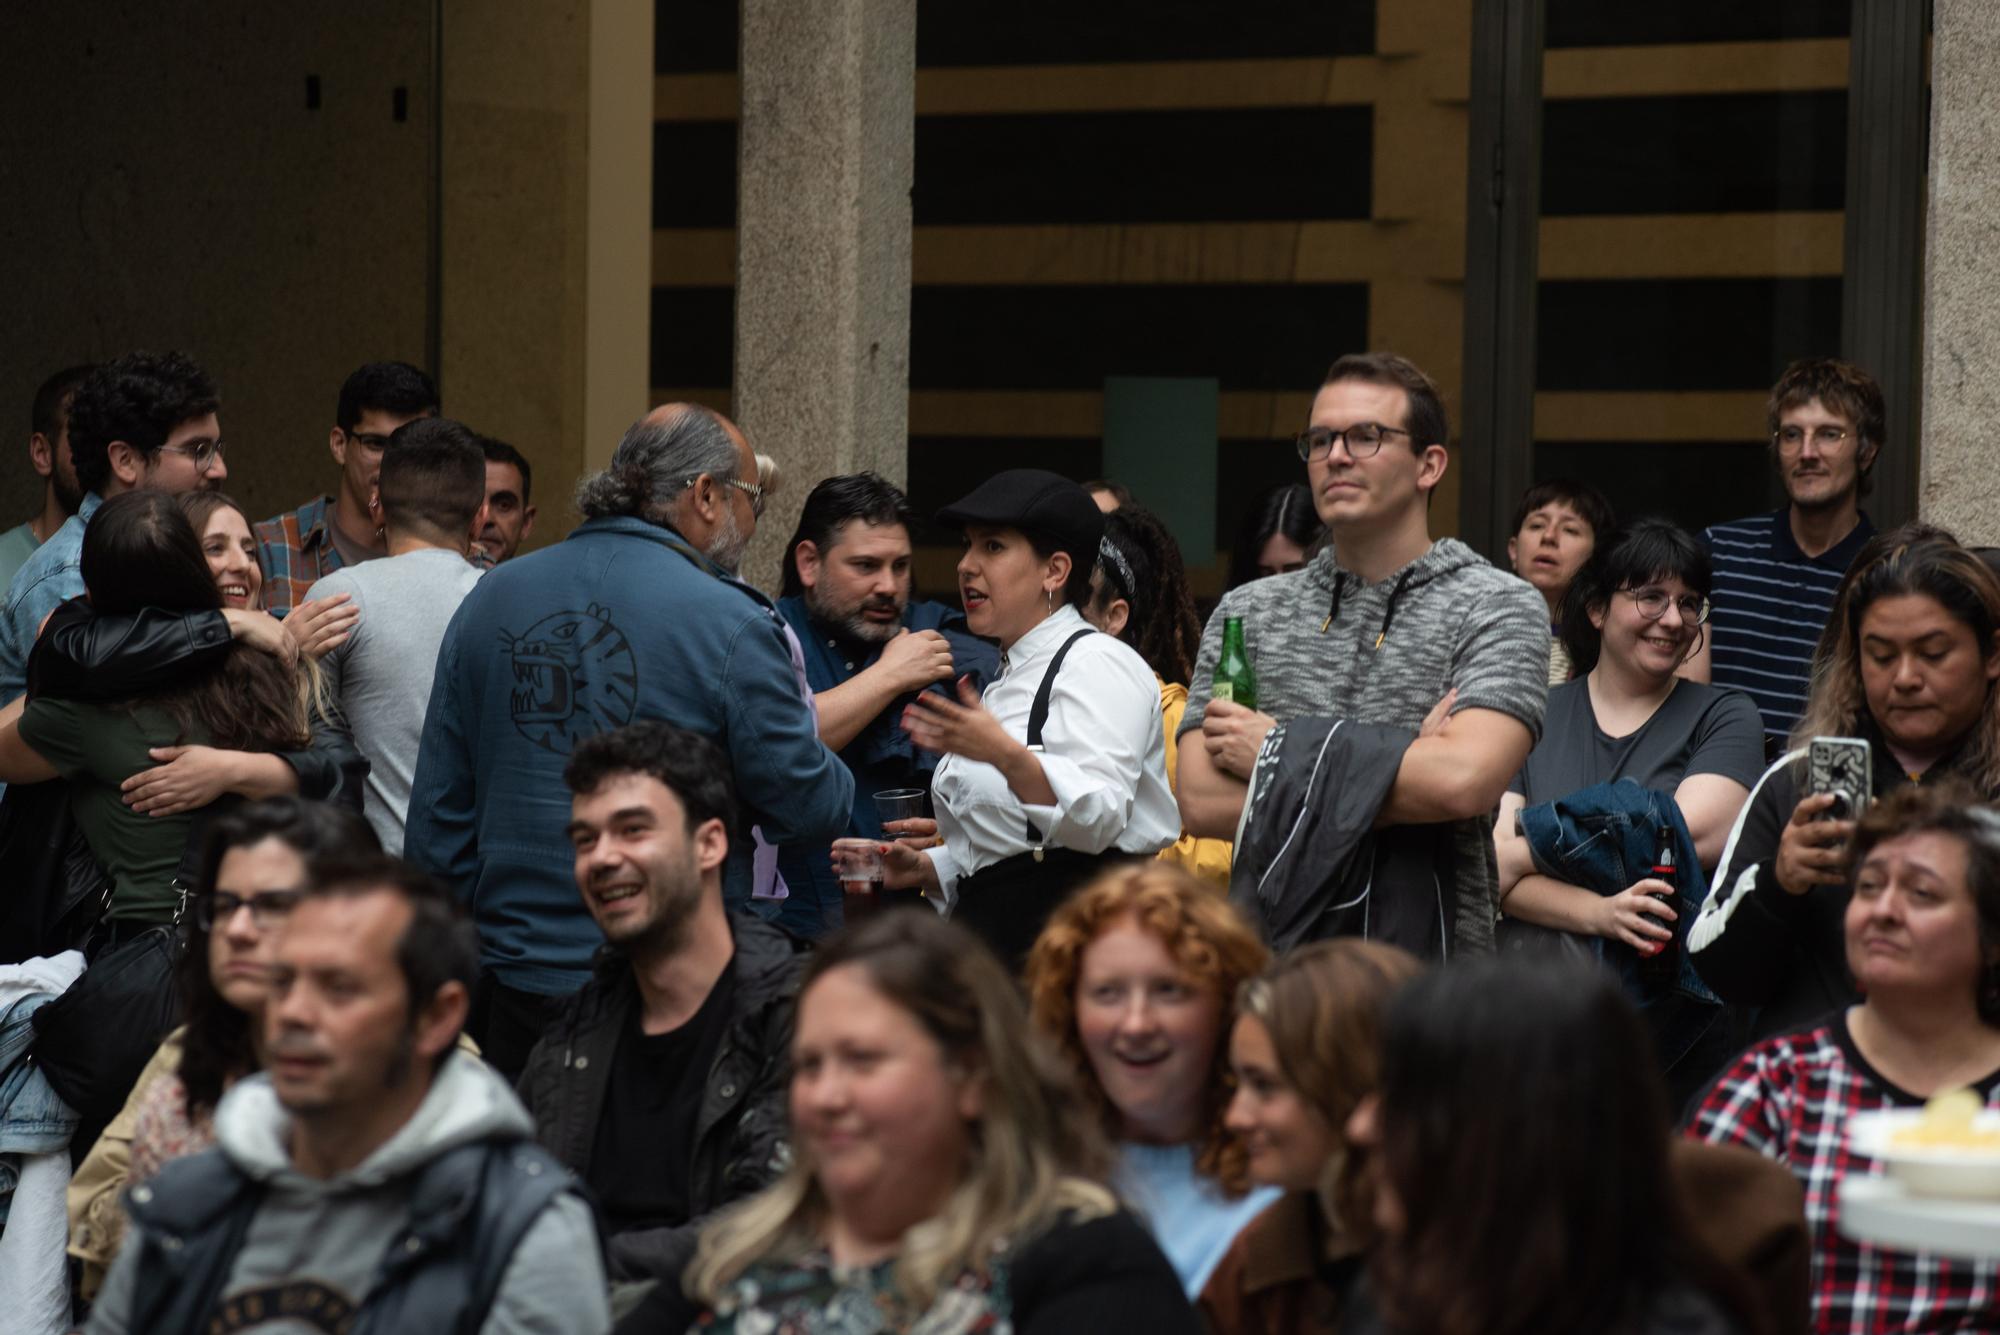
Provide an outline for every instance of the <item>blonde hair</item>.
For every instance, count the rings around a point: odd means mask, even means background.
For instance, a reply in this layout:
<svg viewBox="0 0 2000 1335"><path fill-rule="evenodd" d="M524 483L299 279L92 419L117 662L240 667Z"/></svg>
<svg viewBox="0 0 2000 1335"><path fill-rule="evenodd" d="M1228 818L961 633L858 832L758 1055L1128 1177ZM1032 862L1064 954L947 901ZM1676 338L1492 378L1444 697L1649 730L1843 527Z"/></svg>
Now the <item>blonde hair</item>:
<svg viewBox="0 0 2000 1335"><path fill-rule="evenodd" d="M1982 662L1994 654L1996 632L2000 632L2000 577L1977 555L1960 545L1947 530L1913 522L1872 538L1862 548L1840 586L1831 616L1815 650L1808 703L1790 737L1791 748L1804 747L1814 736L1853 736L1870 715L1860 667L1860 625L1869 607L1885 597L1927 596L1972 633ZM2000 711L1990 682L1981 716L1969 732L1960 769L1987 801L2000 796Z"/></svg>
<svg viewBox="0 0 2000 1335"><path fill-rule="evenodd" d="M1068 1215L1089 1219L1112 1212L1116 1201L1102 1182L1108 1170L1108 1149L1060 1062L1031 1028L1020 995L998 963L969 933L926 912L908 911L873 917L825 942L807 967L799 1002L807 1006L814 983L836 968L857 967L880 996L907 1011L942 1048L945 1058L983 1086L983 1114L973 1126L970 1160L941 1212L906 1233L893 1272L900 1295L920 1311L961 1273L984 1270L1001 1253ZM728 1303L731 1284L757 1261L794 1261L822 1246L831 1208L803 1152L771 1187L729 1209L703 1232L685 1282L688 1295L714 1308Z"/></svg>
<svg viewBox="0 0 2000 1335"><path fill-rule="evenodd" d="M1195 1167L1235 1196L1249 1187L1246 1147L1224 1127L1224 1113L1235 1088L1226 1039L1239 987L1264 967L1269 957L1265 944L1220 893L1179 867L1150 861L1107 872L1085 885L1053 913L1031 952L1025 974L1034 1022L1055 1041L1077 1074L1107 1134L1114 1134L1118 1116L1094 1074L1077 1030L1075 996L1084 954L1093 941L1117 920L1130 917L1164 944L1178 967L1213 994L1221 1014L1218 1039L1203 1100L1201 1137L1196 1144Z"/></svg>

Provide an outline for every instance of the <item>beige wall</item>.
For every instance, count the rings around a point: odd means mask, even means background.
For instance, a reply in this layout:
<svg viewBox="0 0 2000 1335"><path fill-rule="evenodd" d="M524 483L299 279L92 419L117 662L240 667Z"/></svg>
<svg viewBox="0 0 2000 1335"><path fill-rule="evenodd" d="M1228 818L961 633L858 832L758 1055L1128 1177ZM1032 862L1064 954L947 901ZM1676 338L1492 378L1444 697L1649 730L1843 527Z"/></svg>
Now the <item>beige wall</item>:
<svg viewBox="0 0 2000 1335"><path fill-rule="evenodd" d="M9 317L0 323L0 523L12 524L39 503L40 485L25 461L31 396L40 379L61 366L143 347L186 349L220 382L231 492L261 516L293 505L336 481L325 444L341 379L366 359L425 360L426 192L430 145L430 5L423 0L322 0L282 6L219 0L196 7L102 0L89 4L0 6L0 272ZM392 88L409 88L408 120L392 120ZM320 77L321 108L306 109L307 75Z"/></svg>
<svg viewBox="0 0 2000 1335"><path fill-rule="evenodd" d="M140 347L186 349L221 384L231 492L259 517L293 506L337 482L325 445L340 381L360 362L391 357L426 364L433 112L432 0L318 0L281 6L222 0L196 7L99 0L88 5L0 6L0 283L12 317L0 323L0 523L8 527L40 502L25 450L33 388L54 369ZM567 531L569 486L646 407L653 71L651 0L445 0L443 358L438 370L446 411L519 446L536 466L541 542ZM407 119L392 119L392 89L408 88ZM306 76L319 76L321 107L306 109Z"/></svg>

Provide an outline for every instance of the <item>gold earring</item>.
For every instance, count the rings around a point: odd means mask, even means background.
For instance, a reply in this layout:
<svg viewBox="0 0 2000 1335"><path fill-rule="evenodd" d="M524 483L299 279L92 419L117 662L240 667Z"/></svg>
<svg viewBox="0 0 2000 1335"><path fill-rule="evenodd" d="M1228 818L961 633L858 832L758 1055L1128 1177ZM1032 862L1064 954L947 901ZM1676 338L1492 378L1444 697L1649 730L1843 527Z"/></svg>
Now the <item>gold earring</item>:
<svg viewBox="0 0 2000 1335"><path fill-rule="evenodd" d="M1052 616L1054 611L1053 596L1053 589L1049 588L1044 590L1048 606L1048 615Z"/></svg>

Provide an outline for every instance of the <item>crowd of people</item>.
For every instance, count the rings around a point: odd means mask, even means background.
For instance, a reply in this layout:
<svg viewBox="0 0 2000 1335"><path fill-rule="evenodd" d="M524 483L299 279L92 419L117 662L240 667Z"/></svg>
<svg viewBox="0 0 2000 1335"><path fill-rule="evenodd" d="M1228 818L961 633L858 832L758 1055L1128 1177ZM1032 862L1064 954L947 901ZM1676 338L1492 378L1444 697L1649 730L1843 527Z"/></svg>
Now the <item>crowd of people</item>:
<svg viewBox="0 0 2000 1335"><path fill-rule="evenodd" d="M1502 565L1432 530L1431 498L1453 459L1443 399L1422 370L1390 353L1336 359L1295 442L1305 478L1261 496L1237 532L1219 602L1203 606L1175 535L1121 483L1005 469L934 517L963 538L954 599L915 596L910 502L867 472L810 487L772 599L741 568L780 471L725 415L687 403L652 410L575 489L576 528L532 551L531 468L517 450L445 415L430 376L401 362L364 365L340 387L328 443L337 489L262 521L230 501L219 389L186 355L138 353L53 375L35 397L29 450L43 504L0 542L0 867L0 1287L10 1331L646 1332L1495 1335L1545 1331L1693 1335L2000 1330L2000 1274L1990 1256L1902 1249L1842 1230L1842 1187L1883 1170L1848 1138L1853 1117L1958 1091L2000 1108L2000 560L1922 524L1876 533L1860 506L1884 441L1881 392L1861 368L1800 360L1772 388L1766 425L1785 508L1695 534L1660 516L1619 516L1587 481L1548 479L1522 496Z"/></svg>

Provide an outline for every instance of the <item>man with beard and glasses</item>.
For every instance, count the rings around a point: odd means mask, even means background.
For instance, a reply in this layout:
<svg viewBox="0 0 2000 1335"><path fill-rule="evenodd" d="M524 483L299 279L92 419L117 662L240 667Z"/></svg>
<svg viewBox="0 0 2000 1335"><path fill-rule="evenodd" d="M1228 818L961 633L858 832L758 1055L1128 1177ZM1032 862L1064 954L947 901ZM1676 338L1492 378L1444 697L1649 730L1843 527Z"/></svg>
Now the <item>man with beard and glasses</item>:
<svg viewBox="0 0 2000 1335"><path fill-rule="evenodd" d="M998 669L998 650L970 633L962 614L942 604L911 599L912 515L903 492L873 472L827 478L810 492L786 552L778 608L801 642L808 683L815 696L820 736L855 777L855 798L847 835L881 840L899 832L886 831L873 794L890 791L927 791L938 756L915 747L899 721L915 694L969 673L989 680ZM819 938L842 926L843 895L826 857L801 849L781 859L780 868L789 891L776 921L802 935Z"/></svg>
<svg viewBox="0 0 2000 1335"><path fill-rule="evenodd" d="M725 910L721 875L738 827L727 758L704 738L667 724L646 722L595 735L579 743L563 775L572 795L568 828L577 892L605 938L590 981L567 1004L531 1056L519 1085L542 1145L590 1184L605 1223L611 1280L677 1282L711 1213L769 1183L787 1164L785 1065L805 944L752 914Z"/></svg>
<svg viewBox="0 0 2000 1335"><path fill-rule="evenodd" d="M1879 385L1866 370L1841 360L1821 358L1793 361L1772 388L1767 416L1774 462L1788 499L1785 509L1711 527L1702 535L1713 560L1712 612L1703 646L1681 675L1748 693L1763 716L1767 752L1781 751L1806 702L1813 654L1844 574L1876 528L1858 506L1884 442L1885 406Z"/></svg>
<svg viewBox="0 0 2000 1335"><path fill-rule="evenodd" d="M580 483L576 500L585 520L565 540L497 566L474 585L444 636L414 775L405 834L405 857L444 879L470 907L480 935L483 970L469 1027L491 1064L510 1075L518 1073L549 1015L550 1003L582 986L602 935L576 894L563 836L571 813L556 797L564 766L584 738L642 719L666 721L710 739L728 759L746 817L770 843L825 850L846 827L853 801L853 778L817 736L810 706L800 693L784 623L766 597L735 577L763 501L754 455L735 425L700 406L670 403L629 427L605 470ZM733 841L720 871L722 897L734 908L749 903L753 872L750 840Z"/></svg>
<svg viewBox="0 0 2000 1335"><path fill-rule="evenodd" d="M292 912L276 946L260 1044L265 1069L232 1085L214 1113L215 1148L171 1162L127 1196L132 1225L86 1328L92 1335L197 1330L540 1331L602 1332L610 1327L603 1268L591 1207L559 1164L532 1139L533 1125L518 1099L494 1070L457 1046L477 959L471 935L443 888L396 860L378 855L327 869Z"/></svg>
<svg viewBox="0 0 2000 1335"><path fill-rule="evenodd" d="M41 544L47 541L81 505L83 493L75 478L68 435L69 404L77 386L94 367L84 364L57 372L39 387L33 399L29 454L31 464L44 483L40 507L34 516L0 536L0 597L15 574Z"/></svg>

